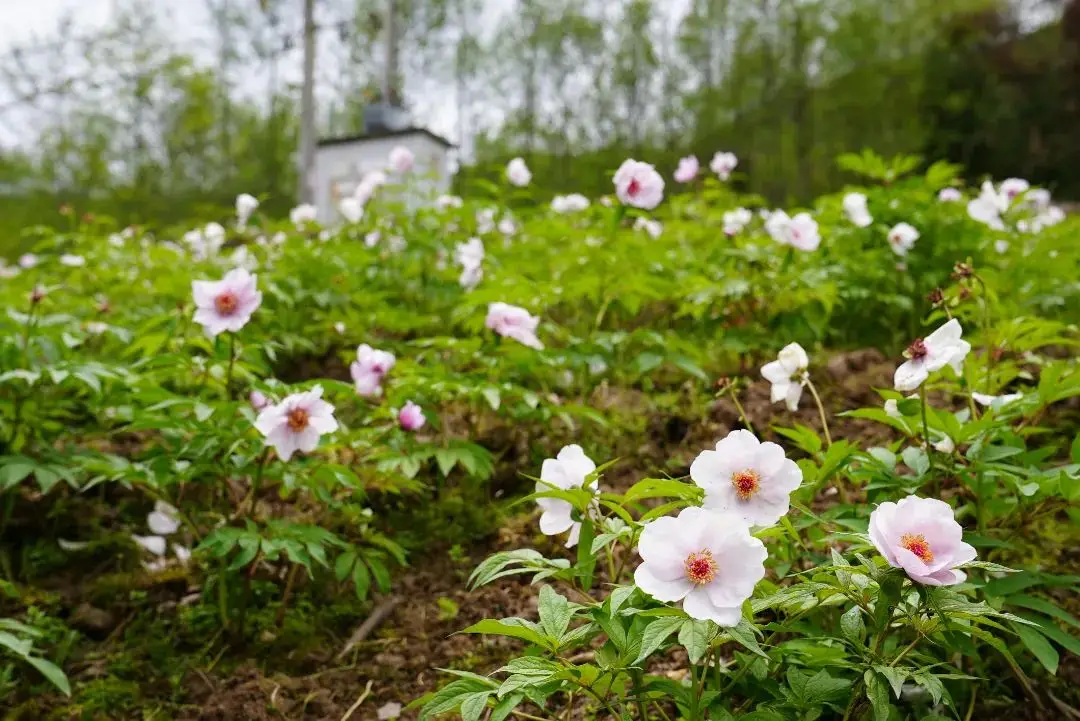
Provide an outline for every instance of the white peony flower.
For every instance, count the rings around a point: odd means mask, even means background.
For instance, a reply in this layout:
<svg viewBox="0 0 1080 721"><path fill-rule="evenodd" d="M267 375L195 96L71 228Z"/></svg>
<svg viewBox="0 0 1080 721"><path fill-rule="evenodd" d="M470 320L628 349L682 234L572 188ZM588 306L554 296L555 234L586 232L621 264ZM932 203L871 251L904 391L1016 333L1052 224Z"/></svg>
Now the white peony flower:
<svg viewBox="0 0 1080 721"><path fill-rule="evenodd" d="M159 500L155 502L154 510L147 517L147 525L153 533L159 536L167 536L173 534L179 529L180 523L177 509L169 504Z"/></svg>
<svg viewBox="0 0 1080 721"><path fill-rule="evenodd" d="M362 219L364 212L364 207L360 200L355 197L346 197L339 201L338 209L343 218L350 223L357 223Z"/></svg>
<svg viewBox="0 0 1080 721"><path fill-rule="evenodd" d="M863 193L853 192L847 194L843 200L843 209L849 220L856 226L862 228L868 227L873 221L868 209L866 196Z"/></svg>
<svg viewBox="0 0 1080 721"><path fill-rule="evenodd" d="M787 459L782 448L773 442L762 443L748 430L734 430L716 444L716 449L703 451L691 464L690 474L695 483L705 490L704 508L734 513L748 524L761 527L774 525L788 511L790 494L802 484L802 470L792 461Z"/></svg>
<svg viewBox="0 0 1080 721"><path fill-rule="evenodd" d="M895 225L888 233L887 239L891 248L897 255L904 256L913 248L915 243L920 238L920 233L912 226L904 221Z"/></svg>
<svg viewBox="0 0 1080 721"><path fill-rule="evenodd" d="M776 210L769 215L765 223L766 230L774 240L782 244L786 244L805 251L815 251L821 242L816 221L806 212L800 213L793 217L789 217L783 210Z"/></svg>
<svg viewBox="0 0 1080 721"><path fill-rule="evenodd" d="M725 181L729 179L731 173L739 163L737 157L734 153L728 152L716 152L710 163L710 168L720 179Z"/></svg>
<svg viewBox="0 0 1080 721"><path fill-rule="evenodd" d="M132 538L136 544L153 554L161 557L165 554L167 546L165 537L153 535L151 536L143 536L132 534Z"/></svg>
<svg viewBox="0 0 1080 721"><path fill-rule="evenodd" d="M796 411L802 394L802 389L807 384L809 359L804 349L797 343L790 343L779 352L777 360L768 363L761 368L762 376L771 383L771 399L773 403L783 400L790 411Z"/></svg>
<svg viewBox="0 0 1080 721"><path fill-rule="evenodd" d="M415 157L412 151L403 146L395 146L390 152L388 158L389 166L392 171L398 174L404 174L410 172L414 165Z"/></svg>
<svg viewBox="0 0 1080 721"><path fill-rule="evenodd" d="M961 191L955 188L947 187L940 190L937 197L940 202L957 202L963 199Z"/></svg>
<svg viewBox="0 0 1080 721"><path fill-rule="evenodd" d="M711 621L725 627L737 626L742 617L742 604L752 596L755 586L765 575L764 562L768 555L763 543L751 535L745 523L736 514L715 512L696 507L682 509L677 517L664 517L647 524L641 532L638 549L643 562L634 573L635 585L660 602L682 602L684 612L692 618Z"/></svg>
<svg viewBox="0 0 1080 721"><path fill-rule="evenodd" d="M517 157L509 162L506 169L507 177L510 183L518 187L526 187L531 181L532 175L523 158Z"/></svg>
<svg viewBox="0 0 1080 721"><path fill-rule="evenodd" d="M244 193L237 196L235 203L235 207L238 223L241 228L245 226L253 213L259 207L259 201L254 196Z"/></svg>
<svg viewBox="0 0 1080 721"><path fill-rule="evenodd" d="M643 217L638 217L635 222L634 227L635 230L644 230L648 235L654 239L658 239L661 235L663 230L663 226L659 221Z"/></svg>
<svg viewBox="0 0 1080 721"><path fill-rule="evenodd" d="M551 207L554 212L562 214L582 211L586 209L590 206L590 202L588 198L580 194L575 193L567 195L556 195L551 202Z"/></svg>
<svg viewBox="0 0 1080 721"><path fill-rule="evenodd" d="M587 488L599 493L595 478L586 487L586 478L596 470L596 465L584 452L582 448L576 444L563 447L555 459L546 459L542 466L540 480L536 484L535 489L538 493L555 489L567 490L577 488ZM556 498L537 498L537 504L541 507L540 530L546 535L556 535L570 531L566 546L571 548L577 544L581 528L581 520L573 518L575 508L567 501Z"/></svg>
<svg viewBox="0 0 1080 721"><path fill-rule="evenodd" d="M961 338L962 329L958 319L951 319L924 339L916 339L904 353L908 360L896 369L894 376L894 386L899 391L911 391L916 389L928 378L929 374L950 365L957 374L961 374L963 361L971 348L970 344Z"/></svg>
<svg viewBox="0 0 1080 721"><path fill-rule="evenodd" d="M293 208L290 212L290 220L299 231L308 225L315 222L317 215L317 209L312 204L302 204Z"/></svg>
<svg viewBox="0 0 1080 721"><path fill-rule="evenodd" d="M737 234L741 231L753 220L753 213L748 209L741 207L725 212L722 217L723 227L723 232L730 237Z"/></svg>

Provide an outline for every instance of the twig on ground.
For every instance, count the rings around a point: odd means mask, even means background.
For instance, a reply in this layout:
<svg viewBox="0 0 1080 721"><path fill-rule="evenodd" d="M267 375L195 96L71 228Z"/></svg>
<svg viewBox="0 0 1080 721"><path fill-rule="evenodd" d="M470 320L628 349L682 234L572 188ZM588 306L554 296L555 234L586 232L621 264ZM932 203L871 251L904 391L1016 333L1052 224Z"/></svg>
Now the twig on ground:
<svg viewBox="0 0 1080 721"><path fill-rule="evenodd" d="M345 645L335 658L338 663L358 644L365 640L385 619L402 599L398 597L391 597L383 600L376 606L368 617L354 632Z"/></svg>
<svg viewBox="0 0 1080 721"><path fill-rule="evenodd" d="M373 684L373 680L369 680L363 692L353 705L348 709L342 717L340 721L348 721L348 720L359 706L365 701L370 694Z"/></svg>

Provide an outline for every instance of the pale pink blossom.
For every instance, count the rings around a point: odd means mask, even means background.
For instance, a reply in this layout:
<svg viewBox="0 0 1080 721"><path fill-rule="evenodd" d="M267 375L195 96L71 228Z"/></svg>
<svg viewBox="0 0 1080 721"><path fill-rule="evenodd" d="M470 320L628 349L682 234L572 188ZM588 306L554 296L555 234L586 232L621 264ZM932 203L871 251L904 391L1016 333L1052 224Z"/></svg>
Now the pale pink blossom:
<svg viewBox="0 0 1080 721"><path fill-rule="evenodd" d="M790 217L782 210L776 210L770 214L765 223L766 230L774 240L782 244L786 244L804 251L814 251L820 246L820 237L817 223L806 211Z"/></svg>
<svg viewBox="0 0 1080 721"><path fill-rule="evenodd" d="M256 287L257 276L251 274L243 268L236 268L228 273L221 281L192 281L192 290L196 309L193 320L203 326L208 336L213 337L225 331L237 332L250 320L251 316L261 303L262 293Z"/></svg>
<svg viewBox="0 0 1080 721"><path fill-rule="evenodd" d="M1009 178L1001 182L999 189L999 193L1002 197L1006 205L1010 205L1026 193L1031 186L1027 180L1019 178Z"/></svg>
<svg viewBox="0 0 1080 721"><path fill-rule="evenodd" d="M322 400L322 386L315 386L311 390L290 395L280 403L266 408L260 412L255 422L255 427L266 439L266 444L274 447L281 460L288 461L297 450L308 454L316 448L322 435L338 430L338 424L333 415L334 406Z"/></svg>
<svg viewBox="0 0 1080 721"><path fill-rule="evenodd" d="M710 169L722 180L726 181L737 166L738 162L737 156L733 153L729 152L717 152L713 157L710 163Z"/></svg>
<svg viewBox="0 0 1080 721"><path fill-rule="evenodd" d="M734 236L743 230L753 219L753 213L748 209L741 207L725 212L722 217L723 227L723 232L729 236Z"/></svg>
<svg viewBox="0 0 1080 721"><path fill-rule="evenodd" d="M520 157L516 157L509 162L506 169L507 177L510 183L518 187L526 187L531 181L532 175L524 160Z"/></svg>
<svg viewBox="0 0 1080 721"><path fill-rule="evenodd" d="M554 490L570 490L580 488L599 493L596 478L587 479L596 469L595 463L587 456L579 445L573 444L562 448L555 459L547 459L543 462L540 479L535 486L536 493ZM582 522L574 519L574 508L570 502L559 498L541 497L536 500L542 512L539 523L541 532L547 535L556 535L570 531L565 547L574 547L579 539Z"/></svg>
<svg viewBox="0 0 1080 721"><path fill-rule="evenodd" d="M398 411L398 420L400 425L403 430L411 432L418 430L425 425L426 419L420 406L414 403L410 400Z"/></svg>
<svg viewBox="0 0 1080 721"><path fill-rule="evenodd" d="M539 318L530 314L526 309L516 306L500 302L490 303L485 323L486 327L492 330L500 336L511 338L529 347L540 350L544 347L537 337L536 332L539 322Z"/></svg>
<svg viewBox="0 0 1080 721"><path fill-rule="evenodd" d="M956 188L950 187L946 187L939 191L937 198L941 202L960 202L963 198L961 191Z"/></svg>
<svg viewBox="0 0 1080 721"><path fill-rule="evenodd" d="M249 402L252 408L256 411L260 411L267 407L270 403L269 399L261 392L257 390L252 390L249 395Z"/></svg>
<svg viewBox="0 0 1080 721"><path fill-rule="evenodd" d="M18 260L18 265L24 269L29 269L35 267L38 263L38 257L31 253L27 253L20 256Z"/></svg>
<svg viewBox="0 0 1080 721"><path fill-rule="evenodd" d="M652 239L658 239L661 235L663 230L663 226L659 221L643 217L638 217L633 226L635 230L644 230Z"/></svg>
<svg viewBox="0 0 1080 721"><path fill-rule="evenodd" d="M613 179L616 189L616 194L620 201L626 205L649 210L653 209L662 201L665 184L663 179L652 165L631 159L627 159L616 172Z"/></svg>
<svg viewBox="0 0 1080 721"><path fill-rule="evenodd" d="M678 166L673 176L675 181L681 183L689 183L696 177L699 171L700 165L698 159L692 155L680 159Z"/></svg>
<svg viewBox="0 0 1080 721"><path fill-rule="evenodd" d="M373 348L365 343L357 347L357 358L350 366L350 373L353 379L358 394L367 397L375 397L381 394L382 390L381 385L383 379L396 363L396 357L391 353Z"/></svg>
<svg viewBox="0 0 1080 721"><path fill-rule="evenodd" d="M875 547L893 568L903 568L912 581L926 585L942 586L963 582L967 575L956 567L974 560L977 554L973 547L962 540L962 527L955 521L952 507L940 500L923 498L911 495L896 503L882 502L870 515L869 534Z"/></svg>
<svg viewBox="0 0 1080 721"><path fill-rule="evenodd" d="M412 151L405 147L400 145L395 147L390 151L388 159L390 168L394 173L403 174L410 172L415 164L415 157Z"/></svg>
<svg viewBox="0 0 1080 721"><path fill-rule="evenodd" d="M750 525L762 527L774 525L788 511L790 494L801 485L803 476L800 467L785 456L783 448L772 442L761 443L753 433L742 429L733 431L716 444L716 449L701 452L691 465L690 474L693 481L705 491L704 508L734 513Z"/></svg>
<svg viewBox="0 0 1080 721"><path fill-rule="evenodd" d="M658 601L671 603L681 601L684 612L692 618L711 621L723 627L737 626L741 620L743 604L751 597L757 584L765 575L764 563L768 554L763 542L751 535L747 526L737 514L718 512L696 507L682 509L677 517L661 517L647 524L641 533L637 551L644 562L635 570L634 579L637 586Z"/></svg>

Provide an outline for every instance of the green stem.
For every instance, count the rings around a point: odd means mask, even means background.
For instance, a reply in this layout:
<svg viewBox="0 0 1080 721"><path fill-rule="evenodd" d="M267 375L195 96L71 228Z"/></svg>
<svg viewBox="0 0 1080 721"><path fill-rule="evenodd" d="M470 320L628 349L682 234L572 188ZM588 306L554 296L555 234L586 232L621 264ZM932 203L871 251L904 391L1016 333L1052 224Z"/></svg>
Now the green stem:
<svg viewBox="0 0 1080 721"><path fill-rule="evenodd" d="M914 648L921 638L918 634L915 639L899 653L900 654L889 663L890 668L894 666L899 662Z"/></svg>
<svg viewBox="0 0 1080 721"><path fill-rule="evenodd" d="M226 579L227 575L227 566L223 558L220 567L218 582L218 599L220 619L223 630L227 630L229 626L228 609L228 603Z"/></svg>
<svg viewBox="0 0 1080 721"><path fill-rule="evenodd" d="M732 388L730 394L733 402L746 429L753 433L755 433L753 426L738 398L737 388Z"/></svg>
<svg viewBox="0 0 1080 721"><path fill-rule="evenodd" d="M259 459L257 467L251 483L250 494L250 505L248 511L248 516L254 516L257 502L257 498L260 488L264 470L269 454L270 447L266 446Z"/></svg>
<svg viewBox="0 0 1080 721"><path fill-rule="evenodd" d="M825 437L827 446L831 446L831 437L824 407L820 397L812 381L807 378L807 385L814 399L817 406Z"/></svg>
<svg viewBox="0 0 1080 721"><path fill-rule="evenodd" d="M921 404L921 418L922 422L924 439L930 472L933 478L933 488L935 496L939 495L939 485L936 474L933 473L933 448L929 432L927 408L927 402L925 384L921 384L919 388L919 393Z"/></svg>
<svg viewBox="0 0 1080 721"><path fill-rule="evenodd" d="M232 400L232 381L235 358L235 345L236 333L232 332L230 335L229 360L226 377L225 388L227 398Z"/></svg>
<svg viewBox="0 0 1080 721"><path fill-rule="evenodd" d="M648 721L648 716L645 707L645 701L643 696L642 679L642 674L640 670L633 670L630 675L632 680L634 692L638 709L638 713L641 721Z"/></svg>

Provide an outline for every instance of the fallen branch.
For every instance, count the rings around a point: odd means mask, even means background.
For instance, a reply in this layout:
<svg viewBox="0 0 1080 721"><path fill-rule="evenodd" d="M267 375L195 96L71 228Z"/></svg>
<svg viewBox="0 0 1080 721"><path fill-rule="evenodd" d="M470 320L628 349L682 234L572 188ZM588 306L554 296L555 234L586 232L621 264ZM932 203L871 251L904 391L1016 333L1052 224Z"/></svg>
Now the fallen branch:
<svg viewBox="0 0 1080 721"><path fill-rule="evenodd" d="M334 659L339 662L357 645L365 640L371 633L375 631L401 600L399 597L391 597L383 600L374 608L372 612L358 628L353 633L344 647Z"/></svg>
<svg viewBox="0 0 1080 721"><path fill-rule="evenodd" d="M353 705L348 709L341 719L341 721L347 721L358 707L364 702L369 695L374 681L369 679L363 692Z"/></svg>

